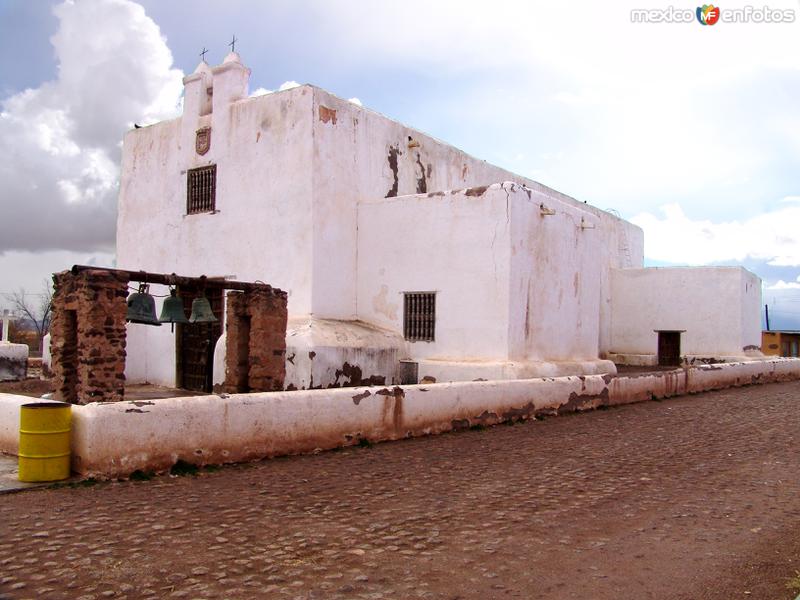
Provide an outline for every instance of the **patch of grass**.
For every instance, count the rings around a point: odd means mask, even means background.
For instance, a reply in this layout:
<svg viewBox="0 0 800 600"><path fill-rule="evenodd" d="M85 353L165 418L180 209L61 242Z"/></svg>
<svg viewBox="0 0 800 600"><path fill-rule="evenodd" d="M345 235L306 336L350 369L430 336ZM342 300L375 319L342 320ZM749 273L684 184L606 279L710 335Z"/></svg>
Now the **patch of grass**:
<svg viewBox="0 0 800 600"><path fill-rule="evenodd" d="M794 593L800 592L800 571L796 571L795 576L787 580L786 588Z"/></svg>
<svg viewBox="0 0 800 600"><path fill-rule="evenodd" d="M366 438L360 438L358 444L358 446L364 448L368 448L372 447L373 444Z"/></svg>
<svg viewBox="0 0 800 600"><path fill-rule="evenodd" d="M469 429L473 431L483 431L487 429L488 428L484 425L479 423L470 426Z"/></svg>
<svg viewBox="0 0 800 600"><path fill-rule="evenodd" d="M197 474L198 468L196 465L189 463L181 459L180 459L170 468L170 474L176 476L185 476L189 475L193 476Z"/></svg>
<svg viewBox="0 0 800 600"><path fill-rule="evenodd" d="M203 467L203 471L211 473L219 471L222 467L220 465L216 465L210 464Z"/></svg>
<svg viewBox="0 0 800 600"><path fill-rule="evenodd" d="M154 475L152 471L136 470L130 474L129 479L132 481L149 481Z"/></svg>

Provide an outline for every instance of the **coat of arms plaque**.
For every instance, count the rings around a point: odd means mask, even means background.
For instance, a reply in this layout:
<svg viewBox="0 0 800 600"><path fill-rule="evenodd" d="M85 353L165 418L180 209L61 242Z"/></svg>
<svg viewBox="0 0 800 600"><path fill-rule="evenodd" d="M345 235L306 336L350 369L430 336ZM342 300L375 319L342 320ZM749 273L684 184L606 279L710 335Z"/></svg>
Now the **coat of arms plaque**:
<svg viewBox="0 0 800 600"><path fill-rule="evenodd" d="M200 129L196 133L196 151L199 155L203 155L207 153L210 147L210 143L211 127L205 127Z"/></svg>

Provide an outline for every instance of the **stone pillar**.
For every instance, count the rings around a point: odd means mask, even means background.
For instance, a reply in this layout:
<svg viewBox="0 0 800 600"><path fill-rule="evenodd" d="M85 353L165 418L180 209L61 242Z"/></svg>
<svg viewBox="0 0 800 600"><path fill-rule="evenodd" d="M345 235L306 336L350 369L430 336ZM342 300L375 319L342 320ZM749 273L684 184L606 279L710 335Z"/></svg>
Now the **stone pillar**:
<svg viewBox="0 0 800 600"><path fill-rule="evenodd" d="M73 403L82 404L93 402L121 401L124 397L126 316L127 280L119 274L102 270L89 270L73 274L67 271L54 275L55 287L51 327L51 356L55 385L54 398Z"/></svg>
<svg viewBox="0 0 800 600"><path fill-rule="evenodd" d="M246 298L244 292L228 292L226 300L226 330L225 379L224 390L230 393L242 393L249 392L249 368L250 318L247 312Z"/></svg>
<svg viewBox="0 0 800 600"><path fill-rule="evenodd" d="M286 331L288 314L286 293L272 288L243 292L229 292L227 299L226 348L226 371L225 388L229 393L267 391L278 391L283 389L285 375Z"/></svg>

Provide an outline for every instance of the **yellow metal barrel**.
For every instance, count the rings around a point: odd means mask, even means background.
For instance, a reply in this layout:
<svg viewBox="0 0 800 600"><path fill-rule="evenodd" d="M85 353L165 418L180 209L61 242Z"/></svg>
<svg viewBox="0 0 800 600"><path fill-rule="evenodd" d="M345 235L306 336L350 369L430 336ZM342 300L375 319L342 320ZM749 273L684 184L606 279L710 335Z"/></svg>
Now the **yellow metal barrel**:
<svg viewBox="0 0 800 600"><path fill-rule="evenodd" d="M20 481L31 482L56 481L68 478L70 474L70 452L71 404L58 402L37 402L20 406L20 433L18 457L18 476Z"/></svg>

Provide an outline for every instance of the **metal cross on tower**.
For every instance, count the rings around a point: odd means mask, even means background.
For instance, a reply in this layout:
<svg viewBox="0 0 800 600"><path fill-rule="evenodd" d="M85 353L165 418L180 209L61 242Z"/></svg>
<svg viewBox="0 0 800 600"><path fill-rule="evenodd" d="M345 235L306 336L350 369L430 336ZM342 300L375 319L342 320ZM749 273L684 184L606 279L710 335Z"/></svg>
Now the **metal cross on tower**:
<svg viewBox="0 0 800 600"><path fill-rule="evenodd" d="M208 51L204 46L203 49L200 54L202 61L205 62L205 56Z"/></svg>
<svg viewBox="0 0 800 600"><path fill-rule="evenodd" d="M232 41L228 44L231 48L231 52L235 52L235 43L238 41L234 34L232 38Z"/></svg>

